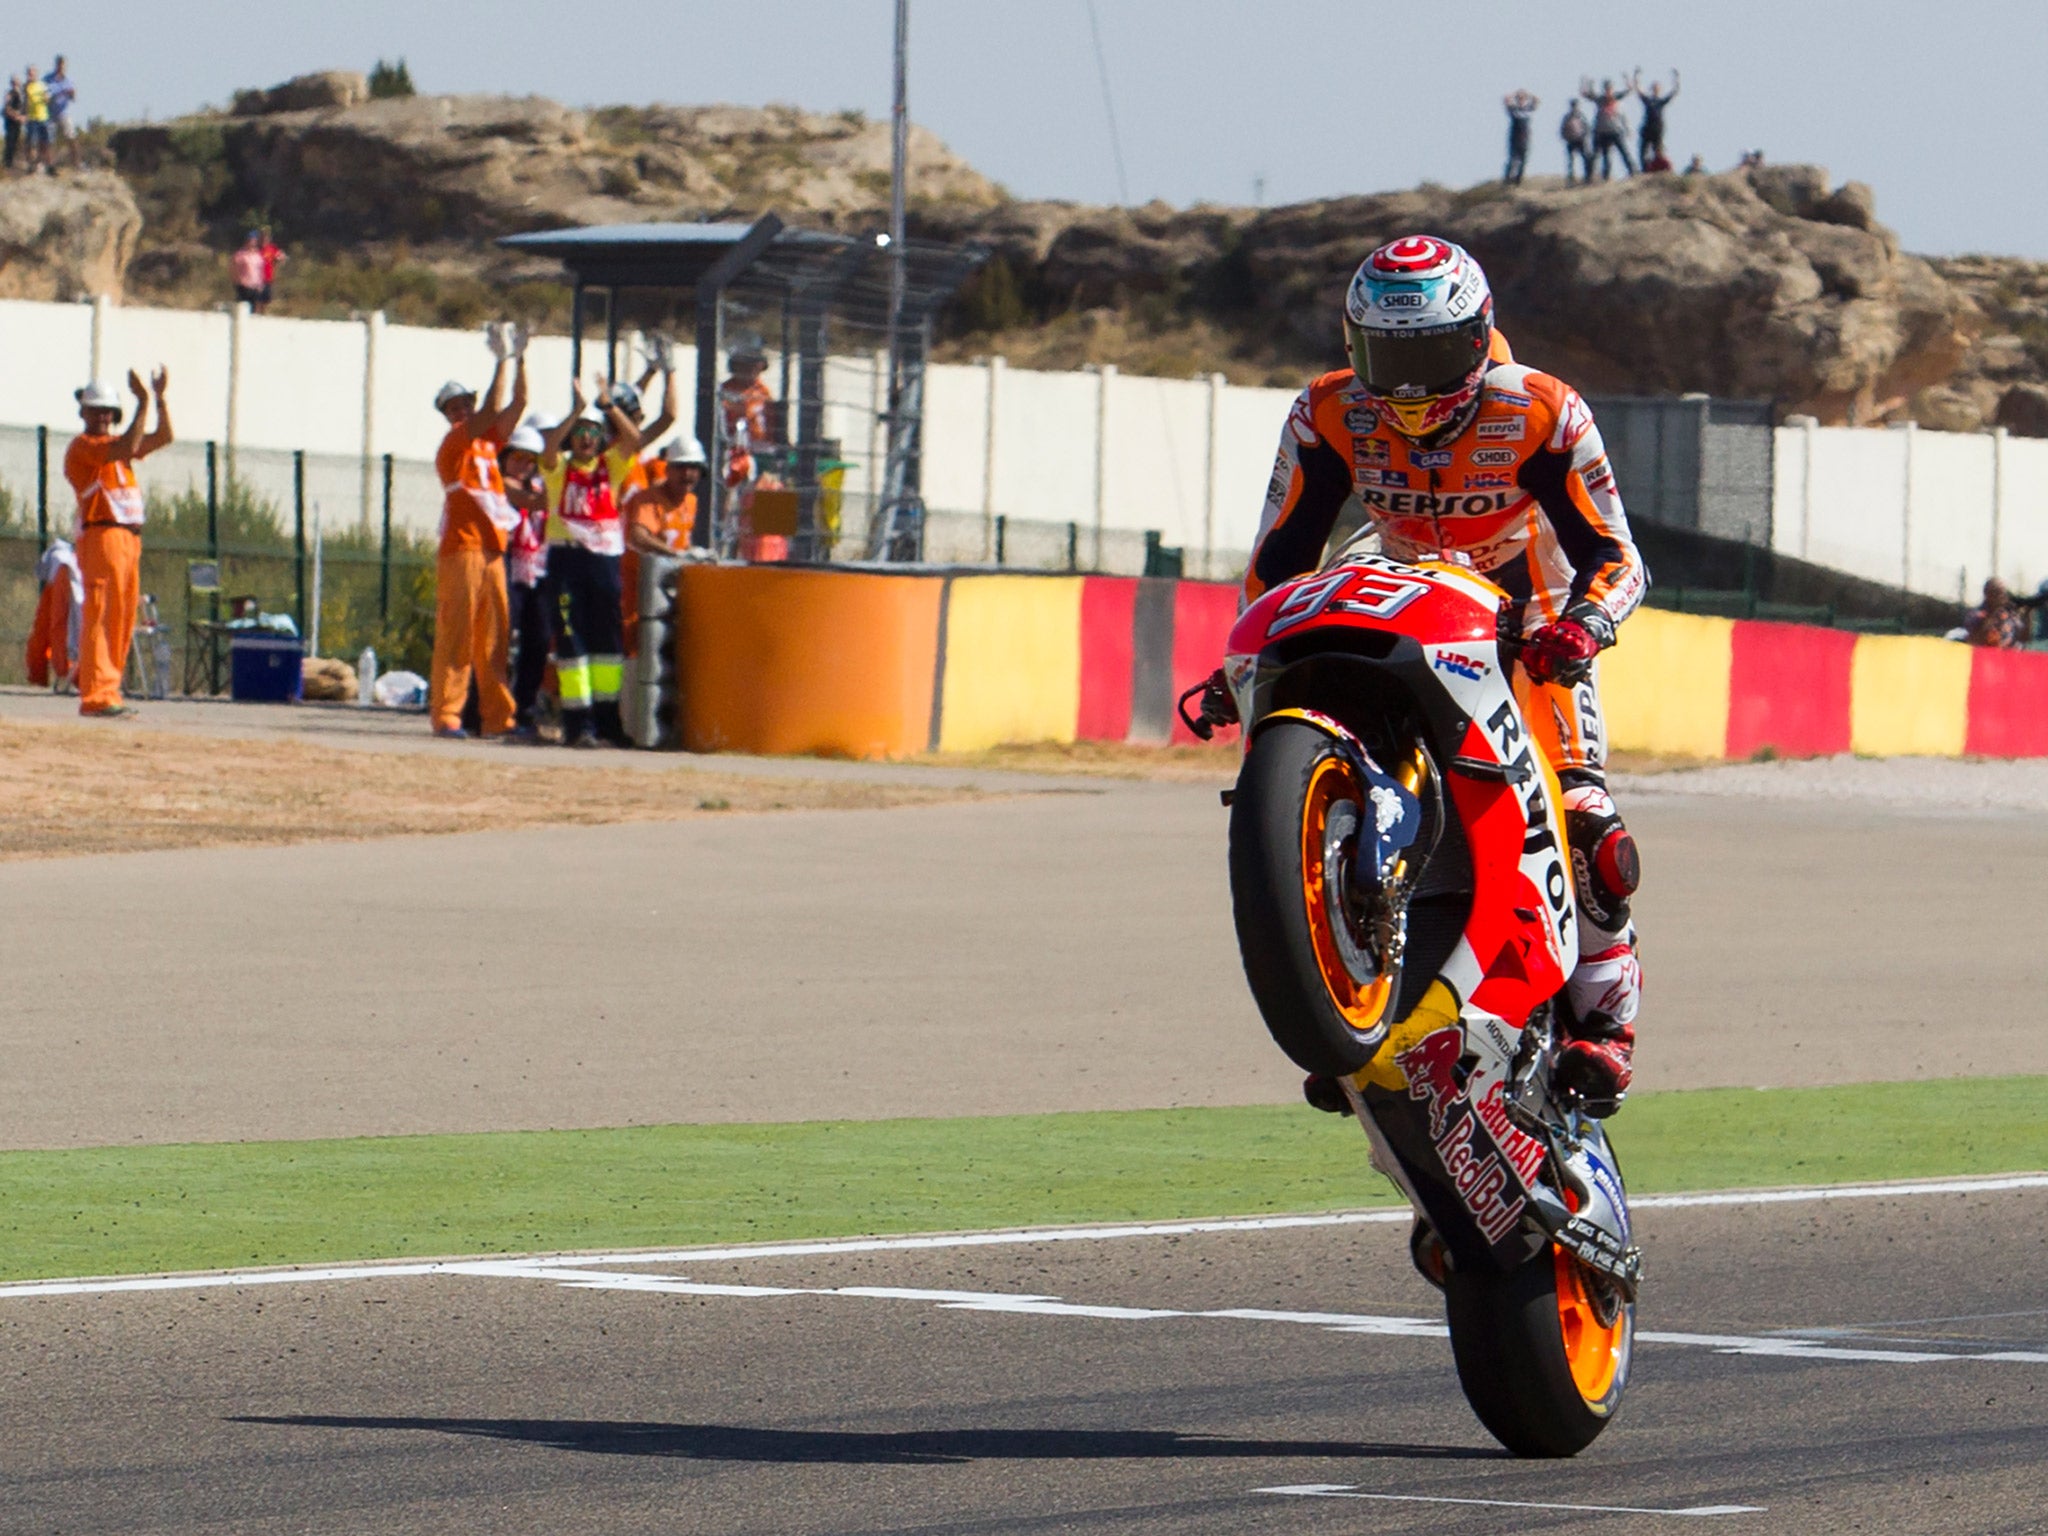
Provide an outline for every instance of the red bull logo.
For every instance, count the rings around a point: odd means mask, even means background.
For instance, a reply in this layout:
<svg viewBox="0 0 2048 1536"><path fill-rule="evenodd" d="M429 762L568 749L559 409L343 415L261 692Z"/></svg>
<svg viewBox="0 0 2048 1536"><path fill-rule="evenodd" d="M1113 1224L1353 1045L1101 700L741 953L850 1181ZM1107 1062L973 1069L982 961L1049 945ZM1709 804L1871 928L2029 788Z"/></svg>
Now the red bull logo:
<svg viewBox="0 0 2048 1536"><path fill-rule="evenodd" d="M1462 1028L1452 1027L1433 1032L1395 1057L1407 1082L1410 1098L1427 1106L1432 1139L1442 1136L1448 1111L1464 1092L1457 1071L1464 1041Z"/></svg>

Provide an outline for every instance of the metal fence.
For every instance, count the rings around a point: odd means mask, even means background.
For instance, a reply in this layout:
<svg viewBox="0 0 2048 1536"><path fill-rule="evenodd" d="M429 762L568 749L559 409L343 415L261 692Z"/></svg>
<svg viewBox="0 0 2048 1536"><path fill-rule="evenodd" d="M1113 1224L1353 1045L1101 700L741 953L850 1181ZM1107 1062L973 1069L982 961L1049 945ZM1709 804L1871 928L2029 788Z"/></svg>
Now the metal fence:
<svg viewBox="0 0 2048 1536"><path fill-rule="evenodd" d="M1588 397L1620 483L1630 518L1765 547L1771 546L1774 456L1773 407L1767 402L1730 401L1692 395L1675 398Z"/></svg>
<svg viewBox="0 0 2048 1536"><path fill-rule="evenodd" d="M364 462L358 458L247 450L230 455L213 443L175 443L136 466L147 502L140 585L172 632L172 683L192 679L200 692L219 680L210 657L212 642L192 626L219 619L236 598L250 598L260 611L289 615L310 646L316 634L321 654L352 656L365 645L376 647L382 665L425 670L431 654L434 601L433 537L442 493L430 467L386 459ZM40 429L0 429L0 683L25 681L25 646L39 595L33 569L49 540L73 535L76 501L61 468L67 437ZM214 566L217 578L211 590L194 590L195 567Z"/></svg>
<svg viewBox="0 0 2048 1536"><path fill-rule="evenodd" d="M431 656L435 605L435 551L442 491L432 465L385 456L372 459L180 442L140 462L136 469L147 500L141 583L173 637L171 679L201 692L218 680L205 651L213 643L192 626L221 618L235 598L252 598L262 612L290 615L309 650L351 660L364 645L376 648L381 667L427 671ZM37 605L36 560L51 539L72 537L76 502L62 469L68 435L41 429L0 429L0 684L25 682L25 648ZM925 561L935 564L1133 575L1199 575L1155 534L1107 530L1097 553L1093 529L1077 521L1033 520L936 509L924 517ZM857 561L867 546L874 496L842 491L828 510L833 538L818 540L821 558ZM194 565L214 565L219 572L215 591L193 589ZM1235 575L1244 562L1219 556L1219 576Z"/></svg>

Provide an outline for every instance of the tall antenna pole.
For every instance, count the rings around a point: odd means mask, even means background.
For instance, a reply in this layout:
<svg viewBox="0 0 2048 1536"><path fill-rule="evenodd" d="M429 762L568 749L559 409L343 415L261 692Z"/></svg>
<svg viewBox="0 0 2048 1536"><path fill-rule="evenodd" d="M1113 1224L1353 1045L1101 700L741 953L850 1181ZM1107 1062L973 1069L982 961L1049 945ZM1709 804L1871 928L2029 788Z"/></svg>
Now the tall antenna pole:
<svg viewBox="0 0 2048 1536"><path fill-rule="evenodd" d="M893 418L901 376L900 331L906 288L905 244L907 161L907 78L908 0L895 0L894 58L892 124L891 252L889 319L890 371L890 407Z"/></svg>

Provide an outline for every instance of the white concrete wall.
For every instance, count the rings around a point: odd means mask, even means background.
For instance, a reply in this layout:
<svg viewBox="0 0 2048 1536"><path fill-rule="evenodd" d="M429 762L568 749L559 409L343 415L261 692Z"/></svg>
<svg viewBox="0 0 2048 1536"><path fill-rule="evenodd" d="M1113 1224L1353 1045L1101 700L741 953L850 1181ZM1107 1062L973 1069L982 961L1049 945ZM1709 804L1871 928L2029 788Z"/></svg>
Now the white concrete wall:
<svg viewBox="0 0 2048 1536"><path fill-rule="evenodd" d="M1776 429L1773 546L1778 552L1930 596L1974 602L1986 577L1997 573L2017 590L2031 591L2048 576L2048 441L2011 438L2003 433L1951 434L1906 427L1882 430L1792 425Z"/></svg>
<svg viewBox="0 0 2048 1536"><path fill-rule="evenodd" d="M277 477L270 451L307 450L308 495L331 523L377 515L381 476L363 473L362 457L389 453L407 465L393 514L398 525L428 533L435 515L427 465L444 431L431 396L448 377L481 387L492 365L480 333L341 321L0 301L0 427L74 428L72 390L94 371L116 384L129 367L170 366L176 424L183 441L233 443L250 476ZM973 544L972 521L1008 517L1012 557L1031 561L1044 537L1020 525L1077 526L1083 564L1141 547L1147 529L1187 552L1189 569L1226 577L1252 543L1276 444L1293 392L1124 375L1113 369L1060 373L1009 368L997 363L933 366L927 381L924 491L930 508L949 517L953 543ZM1972 596L1993 570L2026 591L2048 577L2048 443L1995 435L1791 426L1777 429L1773 542L1778 551L1941 598ZM857 518L880 476L879 362L852 355L827 363L825 433L842 441L850 515ZM529 353L533 413L552 419L569 406L569 340L540 336ZM621 372L636 377L645 361L640 337L622 337ZM677 370L685 391L694 388L695 352L683 347ZM601 341L585 349L586 376L603 366ZM9 484L21 480L16 443L3 470Z"/></svg>

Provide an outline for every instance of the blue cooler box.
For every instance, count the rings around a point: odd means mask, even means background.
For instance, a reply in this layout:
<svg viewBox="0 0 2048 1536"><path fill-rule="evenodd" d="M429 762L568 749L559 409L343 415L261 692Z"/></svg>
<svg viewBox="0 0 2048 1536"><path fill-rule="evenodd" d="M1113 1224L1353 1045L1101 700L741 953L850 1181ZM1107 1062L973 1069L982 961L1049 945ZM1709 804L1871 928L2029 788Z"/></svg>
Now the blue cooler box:
<svg viewBox="0 0 2048 1536"><path fill-rule="evenodd" d="M299 638L262 633L232 634L230 640L231 699L244 702L292 702L301 698L303 649Z"/></svg>

